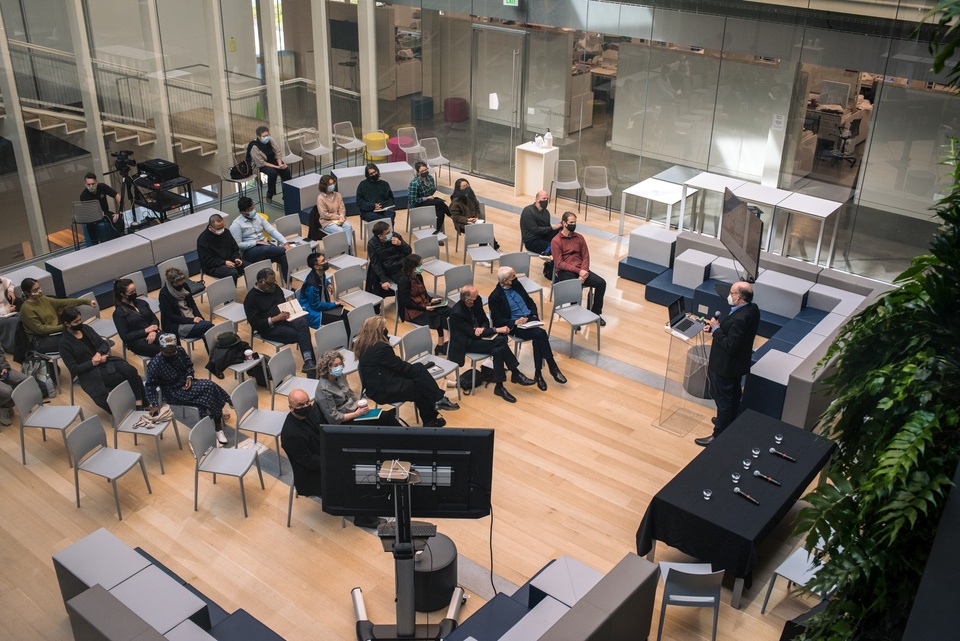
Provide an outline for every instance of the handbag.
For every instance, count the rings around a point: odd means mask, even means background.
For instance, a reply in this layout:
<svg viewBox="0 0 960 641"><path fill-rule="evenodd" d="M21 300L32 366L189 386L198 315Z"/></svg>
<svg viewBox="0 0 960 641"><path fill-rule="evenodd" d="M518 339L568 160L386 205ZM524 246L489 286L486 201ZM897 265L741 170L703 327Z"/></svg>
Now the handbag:
<svg viewBox="0 0 960 641"><path fill-rule="evenodd" d="M50 371L52 368L50 361L38 356L29 356L24 361L22 367L22 373L27 376L31 376L36 379L43 396L47 398L52 398L56 397L56 388Z"/></svg>
<svg viewBox="0 0 960 641"><path fill-rule="evenodd" d="M229 169L231 179L238 180L251 177L252 175L252 170L249 162L245 159L240 161Z"/></svg>

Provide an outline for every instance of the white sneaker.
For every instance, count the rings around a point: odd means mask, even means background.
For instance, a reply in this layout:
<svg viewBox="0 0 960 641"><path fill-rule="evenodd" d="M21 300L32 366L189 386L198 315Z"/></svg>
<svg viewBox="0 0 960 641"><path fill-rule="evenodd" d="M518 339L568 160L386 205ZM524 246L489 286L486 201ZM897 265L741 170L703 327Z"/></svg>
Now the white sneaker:
<svg viewBox="0 0 960 641"><path fill-rule="evenodd" d="M491 263L486 261L481 261L477 263L478 266L485 267L491 267Z"/></svg>
<svg viewBox="0 0 960 641"><path fill-rule="evenodd" d="M216 431L216 437L218 442L222 445L228 445L228 440L223 431L219 430L220 431Z"/></svg>

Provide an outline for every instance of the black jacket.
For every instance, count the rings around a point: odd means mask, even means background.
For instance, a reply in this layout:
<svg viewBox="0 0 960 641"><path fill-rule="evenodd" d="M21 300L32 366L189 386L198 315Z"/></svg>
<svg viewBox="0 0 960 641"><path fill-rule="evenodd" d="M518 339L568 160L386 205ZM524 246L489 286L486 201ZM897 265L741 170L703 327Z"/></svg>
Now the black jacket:
<svg viewBox="0 0 960 641"><path fill-rule="evenodd" d="M712 334L712 344L709 361L709 370L717 375L730 378L744 376L750 369L754 340L758 330L760 315L759 307L753 303L749 303L726 316Z"/></svg>
<svg viewBox="0 0 960 641"><path fill-rule="evenodd" d="M269 318L280 314L278 305L284 302L284 293L278 284L272 292L265 292L254 286L248 290L243 303L246 317L253 330L259 333L269 330Z"/></svg>
<svg viewBox="0 0 960 641"><path fill-rule="evenodd" d="M322 496L321 464L323 454L320 427L324 422L318 405L314 403L310 408L305 418L299 419L288 413L281 431L281 445L291 464L293 471L295 487L299 496Z"/></svg>
<svg viewBox="0 0 960 641"><path fill-rule="evenodd" d="M514 326L511 320L511 312L504 288L499 283L489 296L488 303L493 326L497 327L506 326L513 328ZM540 320L538 314L537 306L525 290L519 280L515 280L511 288L518 293L530 311L529 320Z"/></svg>
<svg viewBox="0 0 960 641"><path fill-rule="evenodd" d="M365 213L374 211L376 202L385 207L394 204L394 196L390 185L382 179L375 182L365 178L358 186L356 196L356 203L361 213Z"/></svg>
<svg viewBox="0 0 960 641"><path fill-rule="evenodd" d="M146 338L147 334L144 328L154 325L160 326L160 322L156 315L150 308L147 302L139 298L134 301L135 310L124 304L116 304L113 317L120 339L128 346L135 341Z"/></svg>
<svg viewBox="0 0 960 641"><path fill-rule="evenodd" d="M102 373L111 370L139 377L134 368L121 358L114 356L109 356L108 362L93 366L92 359L95 353L109 354L110 344L87 325L81 325L82 339L75 338L71 332L65 331L61 336L59 349L64 364L72 376L77 376L81 387L100 408L109 409L106 400L110 392L103 380Z"/></svg>
<svg viewBox="0 0 960 641"><path fill-rule="evenodd" d="M447 358L459 365L464 365L466 352L470 351L467 344L476 337L474 331L476 327L485 327L481 337L492 336L497 332L490 325L489 319L483 309L482 302L478 299L472 307L467 307L462 300L458 301L450 313L450 344Z"/></svg>
<svg viewBox="0 0 960 641"><path fill-rule="evenodd" d="M383 296L382 283L390 281L397 283L402 273L402 262L404 258L412 253L412 248L400 235L394 232L394 236L400 239L400 245L395 245L391 242L383 243L376 237L370 238L367 248L368 266L366 282L366 290Z"/></svg>
<svg viewBox="0 0 960 641"><path fill-rule="evenodd" d="M225 266L227 260L237 260L242 258L236 240L226 227L224 233L217 235L206 229L200 234L197 240L197 249L202 271L206 273L210 273L217 268Z"/></svg>
<svg viewBox="0 0 960 641"><path fill-rule="evenodd" d="M407 393L410 381L413 377L413 368L424 368L423 364L412 364L401 359L387 342L378 342L369 348L359 360L358 369L361 378L367 395L377 403L394 402L389 399L398 399Z"/></svg>

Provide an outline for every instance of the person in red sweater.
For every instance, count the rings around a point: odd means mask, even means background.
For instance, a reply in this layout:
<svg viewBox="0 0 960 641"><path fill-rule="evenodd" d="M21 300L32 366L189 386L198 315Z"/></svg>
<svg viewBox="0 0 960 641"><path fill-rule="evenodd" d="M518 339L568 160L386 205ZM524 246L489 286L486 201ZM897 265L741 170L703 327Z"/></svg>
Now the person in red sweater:
<svg viewBox="0 0 960 641"><path fill-rule="evenodd" d="M576 232L577 217L575 213L567 211L562 216L562 225L560 231L551 242L551 254L553 258L557 281L569 280L576 278L580 280L582 287L594 287L594 296L591 311L598 315L602 314L603 302L606 286L606 281L598 275L590 271L590 262L589 251L584 237ZM600 325L605 326L607 322L600 316Z"/></svg>

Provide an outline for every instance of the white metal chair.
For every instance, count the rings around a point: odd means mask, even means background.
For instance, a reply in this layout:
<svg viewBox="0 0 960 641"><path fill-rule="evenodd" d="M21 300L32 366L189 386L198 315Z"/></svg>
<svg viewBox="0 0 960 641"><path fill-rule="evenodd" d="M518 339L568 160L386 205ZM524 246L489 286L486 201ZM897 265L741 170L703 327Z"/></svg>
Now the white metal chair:
<svg viewBox="0 0 960 641"><path fill-rule="evenodd" d="M176 256L158 264L157 267L161 285L161 290L166 284L166 272L169 268L174 267L180 270L187 278L186 283L191 296L201 296L205 290L205 283L202 282L202 273L200 282L194 281L189 278L189 270L184 256Z"/></svg>
<svg viewBox="0 0 960 641"><path fill-rule="evenodd" d="M216 322L216 317L222 318L235 326L247 320L243 305L237 301L238 297L236 285L231 277L226 277L209 282L206 290L210 311L211 321ZM212 346L208 344L208 348Z"/></svg>
<svg viewBox="0 0 960 641"><path fill-rule="evenodd" d="M438 278L444 276L446 272L455 267L455 265L439 259L439 245L437 236L431 235L415 240L413 244L415 254L419 255L423 260L423 268L426 273L432 275L434 279L432 291L437 291L437 286Z"/></svg>
<svg viewBox="0 0 960 641"><path fill-rule="evenodd" d="M364 221L361 230L361 240L370 240L372 229L375 224L379 222L385 222L392 228L395 222L389 218L382 218L369 221Z"/></svg>
<svg viewBox="0 0 960 641"><path fill-rule="evenodd" d="M423 149L423 160L431 167L436 169L438 182L441 174L443 165L448 166L448 183L452 181L452 172L450 160L444 157L441 152L439 142L436 137L431 137L420 140L420 144Z"/></svg>
<svg viewBox="0 0 960 641"><path fill-rule="evenodd" d="M342 355L344 362L344 373L348 375L358 370L358 362L354 353L350 348L351 339L347 334L343 321L337 321L322 326L313 332L314 343L318 357L328 351L337 351ZM359 310L365 310L369 308L371 317L374 314L371 306L365 305L348 313L348 317Z"/></svg>
<svg viewBox="0 0 960 641"><path fill-rule="evenodd" d="M460 297L459 290L466 285L474 283L474 275L472 266L466 265L460 265L446 271L444 275L445 284L444 289L444 297L450 301L450 304L454 304L459 301ZM485 306L487 301L481 295L481 300Z"/></svg>
<svg viewBox="0 0 960 641"><path fill-rule="evenodd" d="M282 137L281 147L281 151L283 155L282 160L283 163L289 166L301 164L300 173L302 174L303 170L303 166L302 164L303 158L292 151L289 139L286 135Z"/></svg>
<svg viewBox="0 0 960 641"><path fill-rule="evenodd" d="M398 128L398 145L401 150L406 156L407 162L412 165L418 159L420 154L424 153L424 149L421 145L418 136L416 128L412 127L402 127ZM412 142L404 144L405 139Z"/></svg>
<svg viewBox="0 0 960 641"><path fill-rule="evenodd" d="M302 153L313 158L315 168L316 173L320 166L322 157L332 152L331 149L323 144L320 140L319 134L315 128L310 128L305 130L301 131L300 142L300 148Z"/></svg>
<svg viewBox="0 0 960 641"><path fill-rule="evenodd" d="M554 307L552 312L547 334L551 334L554 317L558 316L570 324L570 354L572 358L574 334L577 329L590 324L596 324L597 344L597 350L600 351L600 316L582 306L583 288L578 278L556 282L552 289L554 301Z"/></svg>
<svg viewBox="0 0 960 641"><path fill-rule="evenodd" d="M308 257L315 250L308 244L305 243L296 245L287 251L287 257L289 272L290 287L293 289L292 281L297 280L303 283L311 271L307 265Z"/></svg>
<svg viewBox="0 0 960 641"><path fill-rule="evenodd" d="M239 434L241 430L254 433L254 442L257 443L257 435L262 434L274 437L278 459L278 468L282 475L282 459L279 438L287 413L273 410L258 410L258 398L256 383L253 379L248 379L235 388L230 395L236 418L235 447L239 445Z"/></svg>
<svg viewBox="0 0 960 641"><path fill-rule="evenodd" d="M346 231L342 231L326 235L321 241L323 252L328 262L334 269L339 270L347 267L356 266L365 266L367 261L363 258L356 256L350 254Z"/></svg>
<svg viewBox="0 0 960 641"><path fill-rule="evenodd" d="M479 204L478 222L485 222L486 218L485 213L485 203L481 202ZM455 251L459 251L459 242L461 234L460 230L455 228ZM469 226L469 224L464 227Z"/></svg>
<svg viewBox="0 0 960 641"><path fill-rule="evenodd" d="M782 576L791 584L803 588L815 578L821 566L816 564L813 555L802 548L798 548L773 571L760 613L764 614L775 583L778 576ZM821 594L821 598L826 598L827 594Z"/></svg>
<svg viewBox="0 0 960 641"><path fill-rule="evenodd" d="M529 278L531 254L525 252L513 252L515 253L503 254L500 258L500 265L503 267L512 267L517 275L517 280L522 286L528 295L539 293L540 306L538 310L538 315L544 314L544 308L543 287L538 283Z"/></svg>
<svg viewBox="0 0 960 641"><path fill-rule="evenodd" d="M434 367L430 373L435 380L442 379L452 373L456 375L458 398L459 400L461 393L459 385L459 365L447 359L438 357L434 354L434 348L431 330L428 326L419 326L401 337L401 349L404 360L413 363L421 363L430 361L434 363Z"/></svg>
<svg viewBox="0 0 960 641"><path fill-rule="evenodd" d="M411 233L413 244L416 245L416 241L422 239L429 237L434 237L439 247L439 243L447 240L446 234L442 233L435 233L436 219L436 209L432 206L423 206L408 209L408 229ZM449 261L449 246L445 245L446 255L446 260Z"/></svg>
<svg viewBox="0 0 960 641"><path fill-rule="evenodd" d="M381 316L383 312L383 298L375 294L365 291L364 287L365 269L363 265L353 265L336 270L332 276L334 291L334 298L353 308L359 307L366 304L381 305Z"/></svg>
<svg viewBox="0 0 960 641"><path fill-rule="evenodd" d="M244 278L247 291L255 286L257 273L262 269L266 268L270 268L275 270L277 274L278 282L282 283L282 278L280 273L269 259L265 259L254 263L244 265ZM281 290L283 293L285 300L291 299L294 294L292 290L281 285Z"/></svg>
<svg viewBox="0 0 960 641"><path fill-rule="evenodd" d="M495 240L494 235L494 227L492 223L482 223L467 224L464 231L464 265L468 256L471 261L471 266L474 270L477 262L491 262L491 273L493 268L493 263L499 261L501 255L494 247Z"/></svg>
<svg viewBox="0 0 960 641"><path fill-rule="evenodd" d="M80 314L81 320L103 338L109 341L118 335L118 331L114 322L112 319L105 319L101 317L101 311L99 305L95 307L87 305L82 305L76 308ZM80 295L78 298L89 300L95 300L95 296L92 291Z"/></svg>
<svg viewBox="0 0 960 641"><path fill-rule="evenodd" d="M606 207L608 211L608 220L612 218L611 200L613 195L608 185L607 175L607 171L606 167L600 166L589 166L584 169L583 191L584 197L584 219L586 220L589 207L589 197L599 197L606 198Z"/></svg>
<svg viewBox="0 0 960 641"><path fill-rule="evenodd" d="M19 427L22 464L26 464L25 453L24 428L38 428L42 430L42 437L45 442L47 429L60 431L63 436L65 448L67 447L66 430L78 418L82 421L84 417L82 408L75 406L43 406L43 396L36 379L32 377L28 377L13 389L12 398L19 416ZM68 461L73 461L71 460L68 447Z"/></svg>
<svg viewBox="0 0 960 641"><path fill-rule="evenodd" d="M273 356L268 364L268 369L271 375L270 381L271 405L271 410L275 410L275 399L276 395L288 396L291 392L298 389L303 391L313 398L319 384L317 380L296 375L296 365L291 347L284 347Z"/></svg>
<svg viewBox="0 0 960 641"><path fill-rule="evenodd" d="M683 571L686 564L672 564L665 572L663 594L657 640L661 639L664 619L667 606L700 607L712 607L713 611L712 641L716 641L716 634L720 603L721 587L724 570L710 573L702 573L695 571L701 568L693 568L694 572ZM691 564L697 566L702 564Z"/></svg>
<svg viewBox="0 0 960 641"><path fill-rule="evenodd" d="M551 186L548 192L548 199L549 201L550 192L554 191L554 207L556 210L559 191L563 191L576 190L577 213L580 211L581 193L582 186L578 178L578 170L576 160L558 160L555 166L554 176L551 182Z"/></svg>
<svg viewBox="0 0 960 641"><path fill-rule="evenodd" d="M387 144L388 137L383 130L374 130L369 138L366 138L366 147L365 154L374 162L381 162L386 160L394 153L389 148Z"/></svg>
<svg viewBox="0 0 960 641"><path fill-rule="evenodd" d="M302 231L302 225L299 214L289 214L277 218L272 224L282 236L293 242L303 242Z"/></svg>
<svg viewBox="0 0 960 641"><path fill-rule="evenodd" d="M230 169L237 163L236 158L231 154L218 156L219 176L219 182L218 193L220 197L219 208L222 209L223 205L223 184L226 182L236 185L239 194L244 196L246 184L255 179L256 172L252 172L250 176L239 178L231 178Z"/></svg>
<svg viewBox="0 0 960 641"><path fill-rule="evenodd" d="M347 317L349 328L348 344L351 349L355 338L366 319L375 316L376 312L373 304L368 303L359 306L349 311ZM400 338L394 335L388 335L388 342L393 349L400 343ZM354 359L352 350L350 356Z"/></svg>
<svg viewBox="0 0 960 641"><path fill-rule="evenodd" d="M108 394L107 403L110 409L114 432L114 448L117 449L118 436L121 432L134 434L134 444L137 445L137 435L152 436L155 440L161 473L165 474L160 444L161 438L164 431L172 424L178 446L182 451L182 444L176 418L155 425L137 426L138 420L148 412L135 409L136 399L128 381L124 381Z"/></svg>
<svg viewBox="0 0 960 641"><path fill-rule="evenodd" d="M356 137L354 126L351 122L346 121L333 124L333 140L335 147L340 147L349 153L352 152L356 160L360 150L365 149L365 143ZM334 157L334 166L338 163Z"/></svg>
<svg viewBox="0 0 960 641"><path fill-rule="evenodd" d="M223 321L216 324L205 333L203 338L209 353L211 353L219 335L228 332L232 332L236 333L237 329L236 324L230 321ZM255 367L259 367L264 368L264 374L266 377L266 371L264 362L261 356L255 358L228 366L227 370L233 372L236 379L243 381L246 374ZM208 371L208 379L212 377L212 372Z"/></svg>
<svg viewBox="0 0 960 641"><path fill-rule="evenodd" d="M194 510L198 512L198 489L200 472L212 473L215 484L217 474L238 477L242 503L245 519L248 515L246 505L243 478L253 465L256 465L262 489L265 489L257 448L246 449L218 448L216 443L215 428L212 418L204 417L190 432L189 440L196 460L194 490Z"/></svg>
<svg viewBox="0 0 960 641"><path fill-rule="evenodd" d="M95 415L81 422L65 436L67 447L74 462L74 476L76 491L76 505L80 507L79 471L84 471L105 478L111 482L118 515L118 519L122 521L122 515L117 486L117 479L125 474L139 464L148 492L152 492L141 453L108 448L103 425L99 417Z"/></svg>
<svg viewBox="0 0 960 641"><path fill-rule="evenodd" d="M145 300L150 308L155 313L159 313L159 300L147 297L148 288L144 277L142 271L135 271L120 278L125 279L130 279L136 287L139 299Z"/></svg>

